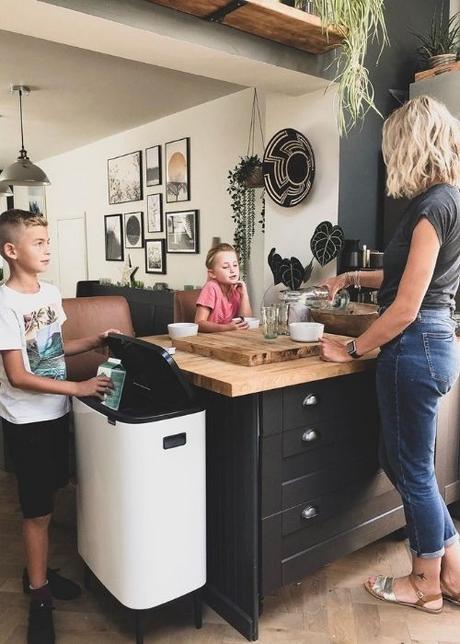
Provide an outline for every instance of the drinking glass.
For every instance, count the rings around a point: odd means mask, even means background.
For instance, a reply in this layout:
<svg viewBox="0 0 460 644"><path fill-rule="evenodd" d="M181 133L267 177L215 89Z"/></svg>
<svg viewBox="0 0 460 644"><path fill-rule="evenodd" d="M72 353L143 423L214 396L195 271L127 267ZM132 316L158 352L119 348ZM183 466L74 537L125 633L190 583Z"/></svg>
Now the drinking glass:
<svg viewBox="0 0 460 644"><path fill-rule="evenodd" d="M289 335L288 327L289 313L289 303L281 303L277 305L278 311L278 335Z"/></svg>
<svg viewBox="0 0 460 644"><path fill-rule="evenodd" d="M278 332L278 305L272 305L270 306L263 306L261 310L262 314L263 330L265 339L276 339Z"/></svg>

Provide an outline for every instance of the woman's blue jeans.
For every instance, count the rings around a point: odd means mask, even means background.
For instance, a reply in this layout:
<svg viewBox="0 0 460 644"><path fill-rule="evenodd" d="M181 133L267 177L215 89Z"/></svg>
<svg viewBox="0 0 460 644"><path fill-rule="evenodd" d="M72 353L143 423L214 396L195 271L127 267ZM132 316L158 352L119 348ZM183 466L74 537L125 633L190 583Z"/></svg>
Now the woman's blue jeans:
<svg viewBox="0 0 460 644"><path fill-rule="evenodd" d="M444 548L458 540L458 534L437 485L434 463L438 408L441 397L449 391L458 376L459 356L454 322L448 309L422 309L413 323L401 334L381 348L377 363L377 389L381 422L380 459L382 467L401 495L405 513L411 550L417 557L428 558L442 557Z"/></svg>

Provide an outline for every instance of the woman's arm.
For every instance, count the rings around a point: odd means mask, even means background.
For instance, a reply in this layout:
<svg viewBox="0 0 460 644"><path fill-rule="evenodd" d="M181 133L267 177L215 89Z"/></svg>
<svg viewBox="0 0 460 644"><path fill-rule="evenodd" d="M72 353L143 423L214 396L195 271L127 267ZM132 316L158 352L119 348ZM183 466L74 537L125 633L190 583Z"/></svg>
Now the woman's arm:
<svg viewBox="0 0 460 644"><path fill-rule="evenodd" d="M356 350L358 354L364 354L390 341L398 335L414 321L420 308L422 302L431 281L439 252L440 244L437 234L433 226L426 218L422 218L416 226L413 232L408 258L395 300L377 320L373 323L369 329L356 339ZM344 346L324 339L322 353L323 360L342 361L348 360Z"/></svg>
<svg viewBox="0 0 460 644"><path fill-rule="evenodd" d="M320 285L327 286L330 292L330 298L333 299L336 293L340 290L347 287L357 285L375 289L379 289L383 280L383 270L379 269L378 270L368 271L354 271L346 272L326 280Z"/></svg>

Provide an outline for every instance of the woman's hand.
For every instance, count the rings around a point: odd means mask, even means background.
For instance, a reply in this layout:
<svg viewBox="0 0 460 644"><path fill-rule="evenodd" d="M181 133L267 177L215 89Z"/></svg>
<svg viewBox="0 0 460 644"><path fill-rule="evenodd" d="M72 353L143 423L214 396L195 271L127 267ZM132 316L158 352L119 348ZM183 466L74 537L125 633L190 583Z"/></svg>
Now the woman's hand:
<svg viewBox="0 0 460 644"><path fill-rule="evenodd" d="M329 291L329 299L333 300L337 292L342 289L350 285L349 280L348 273L344 273L334 277L330 278L322 282L319 286L326 286Z"/></svg>
<svg viewBox="0 0 460 644"><path fill-rule="evenodd" d="M338 341L323 337L320 342L320 358L325 361L336 362L348 362L354 360L347 352L345 344Z"/></svg>

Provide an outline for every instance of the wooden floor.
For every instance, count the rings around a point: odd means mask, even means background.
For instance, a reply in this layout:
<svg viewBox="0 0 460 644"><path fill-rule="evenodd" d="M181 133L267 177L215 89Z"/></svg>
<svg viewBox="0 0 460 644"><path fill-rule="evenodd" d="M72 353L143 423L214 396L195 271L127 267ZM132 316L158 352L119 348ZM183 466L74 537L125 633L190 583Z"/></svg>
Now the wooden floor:
<svg viewBox="0 0 460 644"><path fill-rule="evenodd" d="M407 571L409 561L405 544L387 538L369 546L325 568L304 580L301 584L284 587L277 594L266 598L264 614L261 619L259 643L264 644L372 644L433 644L460 643L460 608L446 605L442 615L429 615L415 610L386 604L373 599L362 589L361 582L372 573L399 574ZM0 644L25 644L28 599L21 593L20 578L22 567L21 526L13 476L0 472ZM55 620L58 644L115 644L134 641L130 615L100 588L73 602L56 602ZM190 601L179 600L167 606L151 611L147 621L145 644L235 644L247 641L210 609L205 609L203 629L194 630ZM76 553L74 511L74 491L70 486L59 495L52 538L51 562L74 579L82 581L81 567Z"/></svg>

